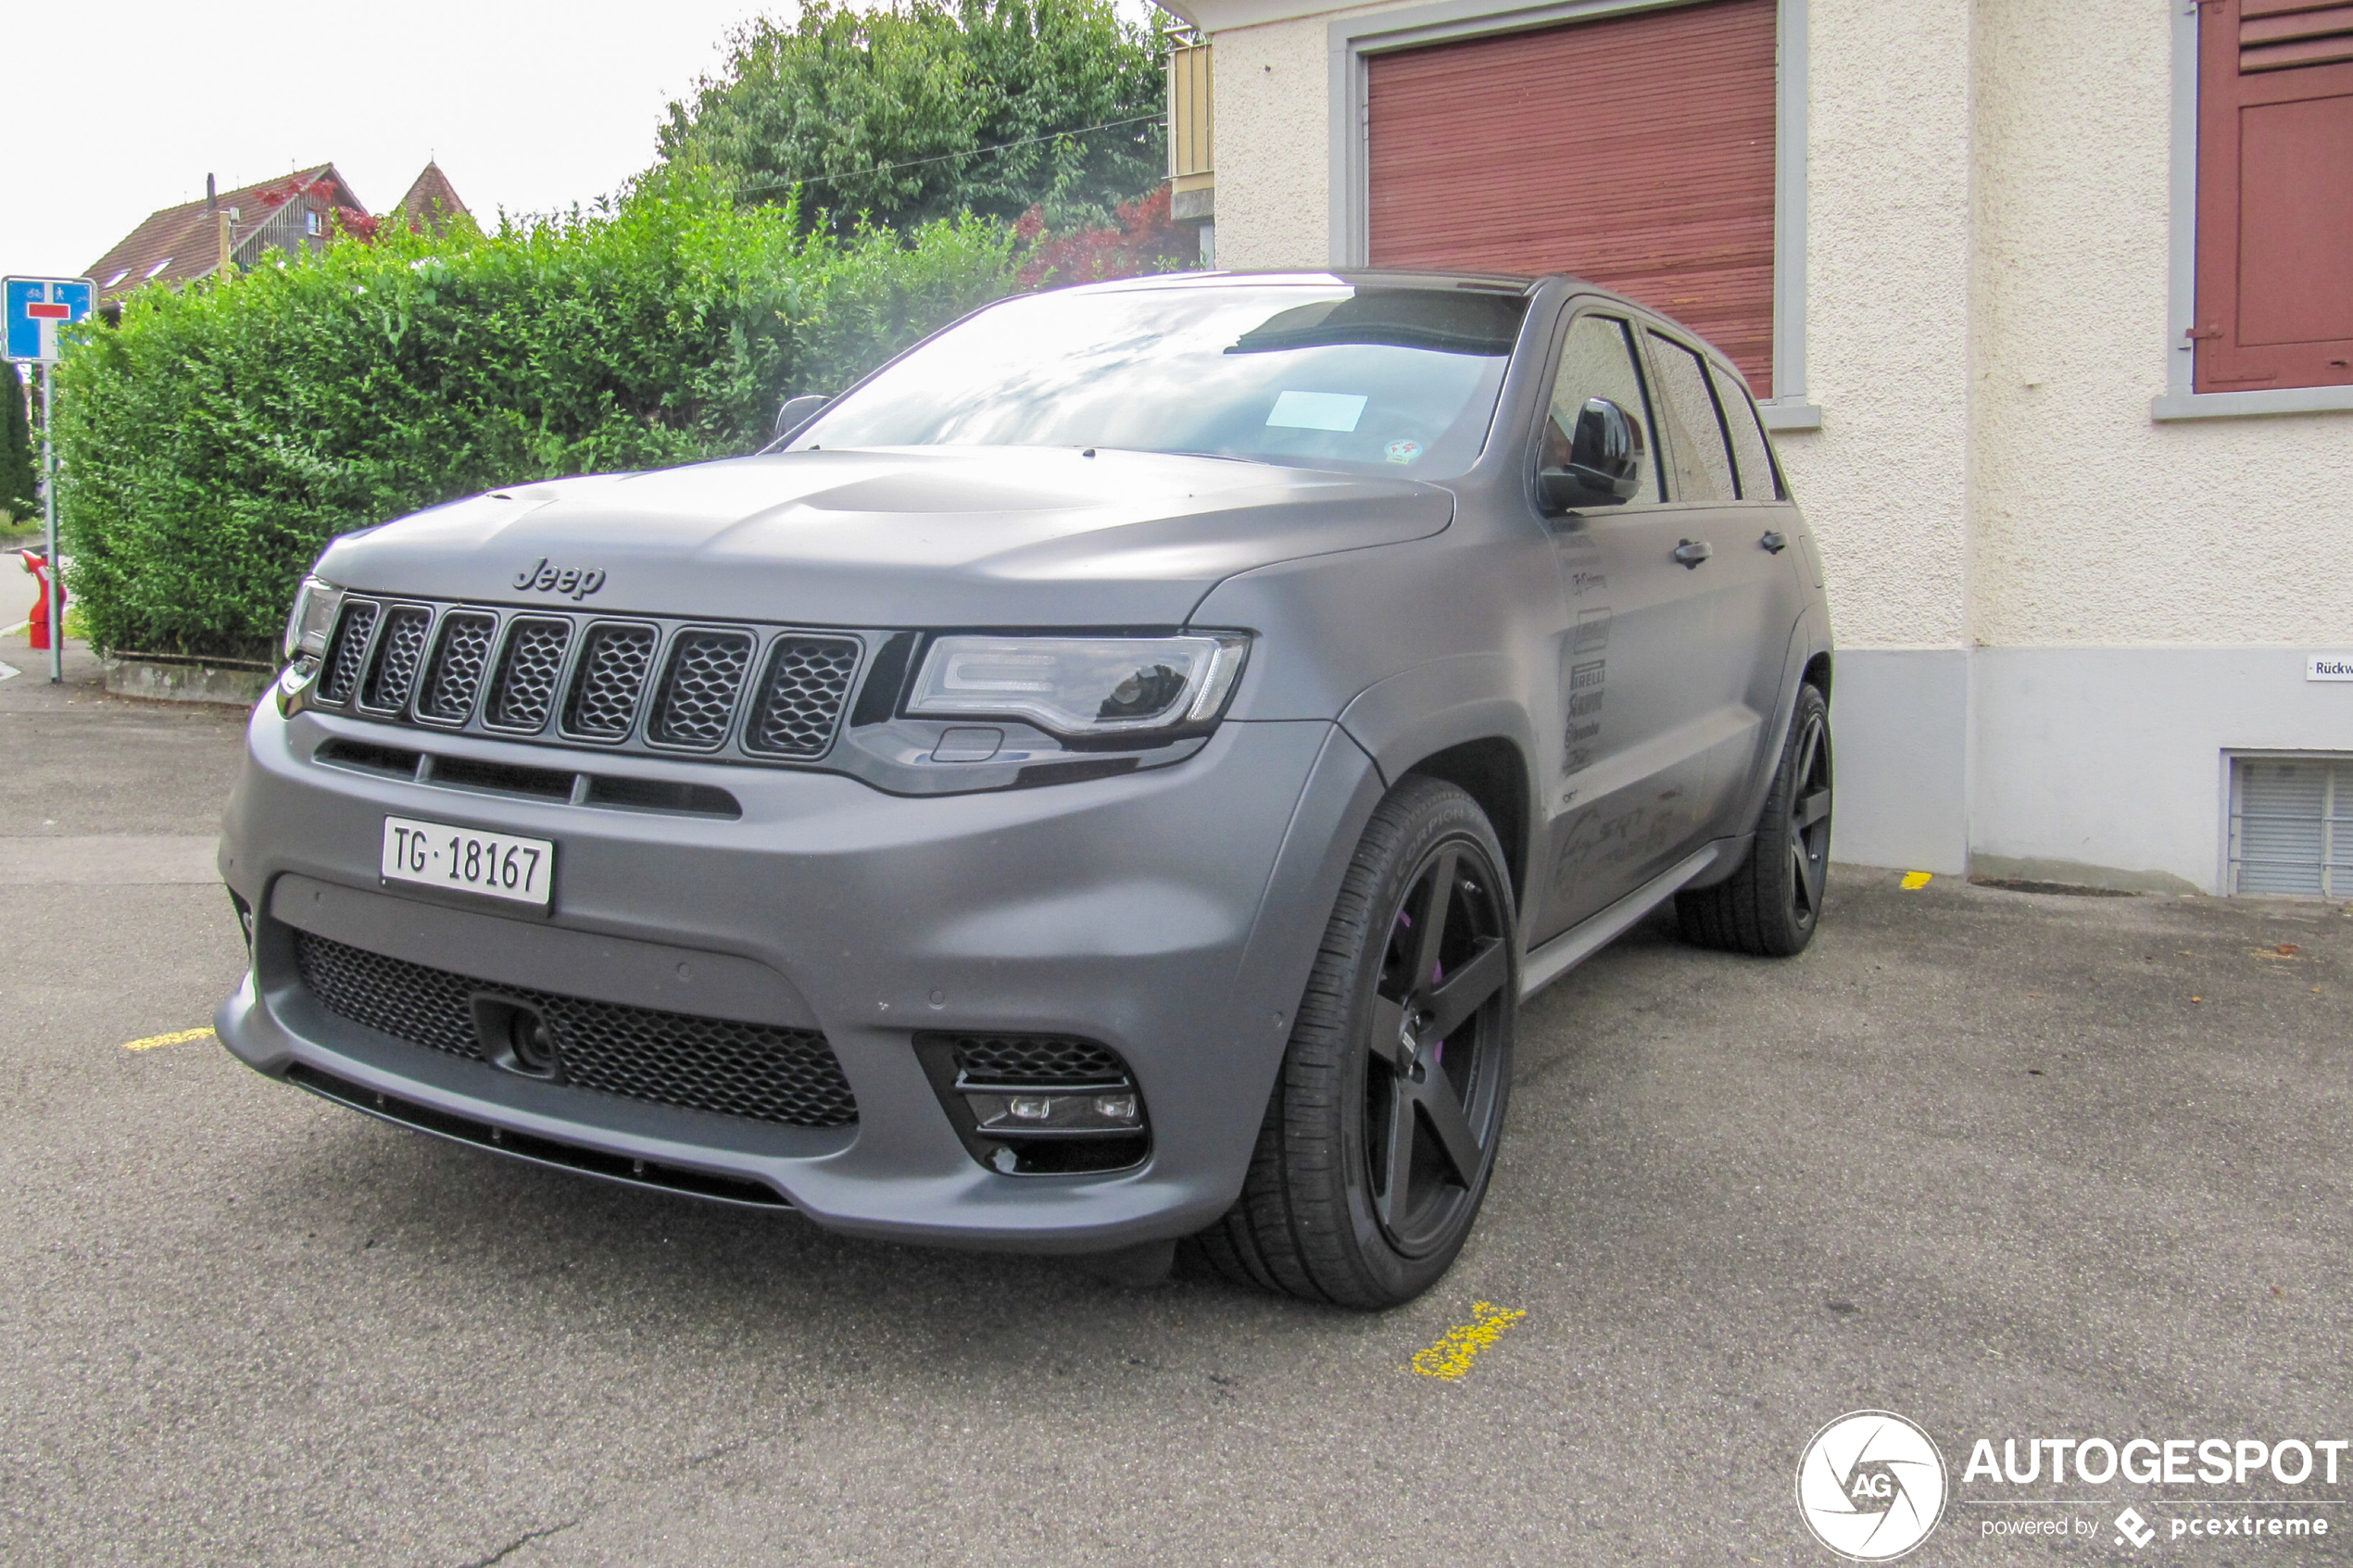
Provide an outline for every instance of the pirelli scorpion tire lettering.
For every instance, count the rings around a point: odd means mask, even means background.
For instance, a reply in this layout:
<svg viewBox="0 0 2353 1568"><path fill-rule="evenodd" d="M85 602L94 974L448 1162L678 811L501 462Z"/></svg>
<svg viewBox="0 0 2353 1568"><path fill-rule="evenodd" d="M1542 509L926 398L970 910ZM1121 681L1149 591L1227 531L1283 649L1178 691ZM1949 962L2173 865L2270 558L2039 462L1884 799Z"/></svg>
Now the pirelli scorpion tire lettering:
<svg viewBox="0 0 2353 1568"><path fill-rule="evenodd" d="M1228 1277L1311 1299L1369 1311L1414 1298L1445 1273L1463 1245L1485 1195L1504 1120L1518 984L1514 902L1498 839L1475 800L1454 784L1409 776L1377 809L1349 868L1307 985L1242 1193L1230 1212L1194 1241L1211 1264Z"/></svg>

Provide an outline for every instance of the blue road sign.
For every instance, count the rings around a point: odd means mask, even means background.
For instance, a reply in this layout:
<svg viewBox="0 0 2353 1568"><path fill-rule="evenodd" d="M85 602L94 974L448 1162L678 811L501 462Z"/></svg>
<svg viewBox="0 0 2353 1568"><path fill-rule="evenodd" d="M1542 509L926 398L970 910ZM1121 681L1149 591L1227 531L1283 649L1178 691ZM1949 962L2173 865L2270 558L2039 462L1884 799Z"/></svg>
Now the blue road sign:
<svg viewBox="0 0 2353 1568"><path fill-rule="evenodd" d="M90 279L6 278L6 358L14 361L55 362L59 357L58 329L84 320L92 310L95 290Z"/></svg>

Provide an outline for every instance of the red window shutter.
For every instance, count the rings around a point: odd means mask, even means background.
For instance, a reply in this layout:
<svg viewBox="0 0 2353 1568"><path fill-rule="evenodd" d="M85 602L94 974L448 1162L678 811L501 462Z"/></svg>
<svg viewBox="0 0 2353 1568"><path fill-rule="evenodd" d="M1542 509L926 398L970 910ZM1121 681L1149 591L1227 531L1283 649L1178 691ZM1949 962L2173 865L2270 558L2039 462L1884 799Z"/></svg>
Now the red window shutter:
<svg viewBox="0 0 2353 1568"><path fill-rule="evenodd" d="M1705 335L1736 361L1760 397L1771 396L1777 51L1777 0L1720 1L1372 56L1368 61L1369 260L1376 266L1433 266L1531 273L1567 270L1664 311Z"/></svg>
<svg viewBox="0 0 2353 1568"><path fill-rule="evenodd" d="M2353 4L2292 0L2207 0L2200 12L2196 391L2206 392L2353 384Z"/></svg>

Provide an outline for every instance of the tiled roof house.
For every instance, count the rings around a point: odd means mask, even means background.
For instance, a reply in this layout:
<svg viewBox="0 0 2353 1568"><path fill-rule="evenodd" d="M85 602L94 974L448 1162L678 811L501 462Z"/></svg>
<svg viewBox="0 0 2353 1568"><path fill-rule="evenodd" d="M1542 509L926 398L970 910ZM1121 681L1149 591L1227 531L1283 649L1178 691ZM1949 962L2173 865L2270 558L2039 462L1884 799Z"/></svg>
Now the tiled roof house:
<svg viewBox="0 0 2353 1568"><path fill-rule="evenodd" d="M439 235L452 218L468 215L468 209L437 163L430 161L391 211L405 220L412 230L424 230Z"/></svg>
<svg viewBox="0 0 2353 1568"><path fill-rule="evenodd" d="M332 236L338 209L350 218L368 219L368 209L332 162L156 211L87 270L102 300L115 300L148 283L179 284L211 274L220 268L222 248L221 216L228 218L227 247L233 266L249 268L269 251L302 252L324 245ZM393 210L414 227L439 232L450 219L468 211L437 163L429 163Z"/></svg>
<svg viewBox="0 0 2353 1568"><path fill-rule="evenodd" d="M325 244L333 208L345 207L364 215L366 209L332 162L157 211L86 270L103 299L117 298L150 282L182 283L217 271L220 259L220 215L229 218L229 250L234 265L252 266L268 249L306 250Z"/></svg>

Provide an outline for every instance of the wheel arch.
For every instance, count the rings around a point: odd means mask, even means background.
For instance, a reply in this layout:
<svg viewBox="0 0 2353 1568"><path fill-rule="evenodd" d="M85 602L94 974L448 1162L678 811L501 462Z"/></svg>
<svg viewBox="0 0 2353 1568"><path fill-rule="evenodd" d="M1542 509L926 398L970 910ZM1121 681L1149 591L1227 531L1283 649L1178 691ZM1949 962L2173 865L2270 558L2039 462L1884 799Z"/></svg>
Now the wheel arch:
<svg viewBox="0 0 2353 1568"><path fill-rule="evenodd" d="M1525 903L1529 833L1529 770L1525 755L1511 738L1491 734L1454 744L1412 763L1400 776L1425 776L1454 784L1471 796L1488 818L1504 851L1506 874L1511 878L1516 909Z"/></svg>
<svg viewBox="0 0 2353 1568"><path fill-rule="evenodd" d="M1814 653L1806 662L1801 675L1801 684L1814 686L1820 690L1826 700L1831 696L1832 666L1832 655L1827 648Z"/></svg>

